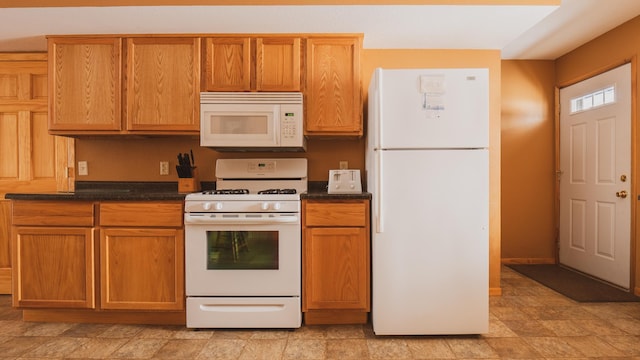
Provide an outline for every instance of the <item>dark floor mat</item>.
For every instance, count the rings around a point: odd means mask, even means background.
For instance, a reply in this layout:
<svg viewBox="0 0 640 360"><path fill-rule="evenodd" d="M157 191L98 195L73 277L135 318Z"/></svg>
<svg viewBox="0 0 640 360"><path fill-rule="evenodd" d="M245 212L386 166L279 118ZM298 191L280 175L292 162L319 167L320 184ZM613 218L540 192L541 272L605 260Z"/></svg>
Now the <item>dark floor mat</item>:
<svg viewBox="0 0 640 360"><path fill-rule="evenodd" d="M578 302L635 302L640 301L640 297L636 296L629 292L627 292L561 266L552 264L509 264L508 267Z"/></svg>

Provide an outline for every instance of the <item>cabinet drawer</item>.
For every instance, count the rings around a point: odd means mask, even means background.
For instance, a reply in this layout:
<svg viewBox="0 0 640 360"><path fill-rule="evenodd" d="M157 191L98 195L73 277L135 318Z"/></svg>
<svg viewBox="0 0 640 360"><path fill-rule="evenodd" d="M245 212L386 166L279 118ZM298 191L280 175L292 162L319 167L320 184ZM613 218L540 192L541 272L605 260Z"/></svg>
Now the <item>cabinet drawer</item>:
<svg viewBox="0 0 640 360"><path fill-rule="evenodd" d="M67 201L63 202L57 201L30 201L13 201L12 208L12 225L19 225L44 226L73 226L92 227L94 224L94 204L91 202L85 202Z"/></svg>
<svg viewBox="0 0 640 360"><path fill-rule="evenodd" d="M106 202L100 204L99 219L100 226L122 226L167 227L181 227L183 219L183 211L182 202Z"/></svg>
<svg viewBox="0 0 640 360"><path fill-rule="evenodd" d="M339 226L349 226L362 227L366 226L367 218L367 203L359 201L355 202L348 202L307 202L305 208L305 226L330 226L334 227Z"/></svg>

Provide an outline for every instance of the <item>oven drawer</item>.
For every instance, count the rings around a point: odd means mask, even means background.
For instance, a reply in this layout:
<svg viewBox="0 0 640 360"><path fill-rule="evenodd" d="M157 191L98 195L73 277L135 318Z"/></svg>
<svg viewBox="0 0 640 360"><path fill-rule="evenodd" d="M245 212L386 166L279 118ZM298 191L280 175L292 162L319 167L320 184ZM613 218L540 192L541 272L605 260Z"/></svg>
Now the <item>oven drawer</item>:
<svg viewBox="0 0 640 360"><path fill-rule="evenodd" d="M186 324L187 328L300 328L302 319L300 297L191 297L187 297Z"/></svg>

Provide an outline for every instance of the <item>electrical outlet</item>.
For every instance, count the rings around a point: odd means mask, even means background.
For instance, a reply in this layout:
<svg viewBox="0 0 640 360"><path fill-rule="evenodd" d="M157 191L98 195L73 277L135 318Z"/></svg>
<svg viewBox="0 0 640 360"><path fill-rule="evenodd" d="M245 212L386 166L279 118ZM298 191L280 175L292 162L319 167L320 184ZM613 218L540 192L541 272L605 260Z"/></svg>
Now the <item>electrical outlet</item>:
<svg viewBox="0 0 640 360"><path fill-rule="evenodd" d="M348 169L348 161L340 161L339 164L339 169Z"/></svg>
<svg viewBox="0 0 640 360"><path fill-rule="evenodd" d="M78 161L78 167L77 165L78 175L81 176L87 176L88 174L88 165L87 161Z"/></svg>
<svg viewBox="0 0 640 360"><path fill-rule="evenodd" d="M167 161L160 161L160 175L169 175L169 162Z"/></svg>

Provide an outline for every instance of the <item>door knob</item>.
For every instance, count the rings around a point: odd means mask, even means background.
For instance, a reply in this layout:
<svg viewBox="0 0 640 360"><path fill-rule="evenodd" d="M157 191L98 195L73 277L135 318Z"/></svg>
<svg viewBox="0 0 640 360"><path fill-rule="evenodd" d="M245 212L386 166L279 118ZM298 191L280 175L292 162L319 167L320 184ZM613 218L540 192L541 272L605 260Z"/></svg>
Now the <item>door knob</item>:
<svg viewBox="0 0 640 360"><path fill-rule="evenodd" d="M622 191L616 192L616 196L620 198L626 198L627 196L627 191L623 190Z"/></svg>

